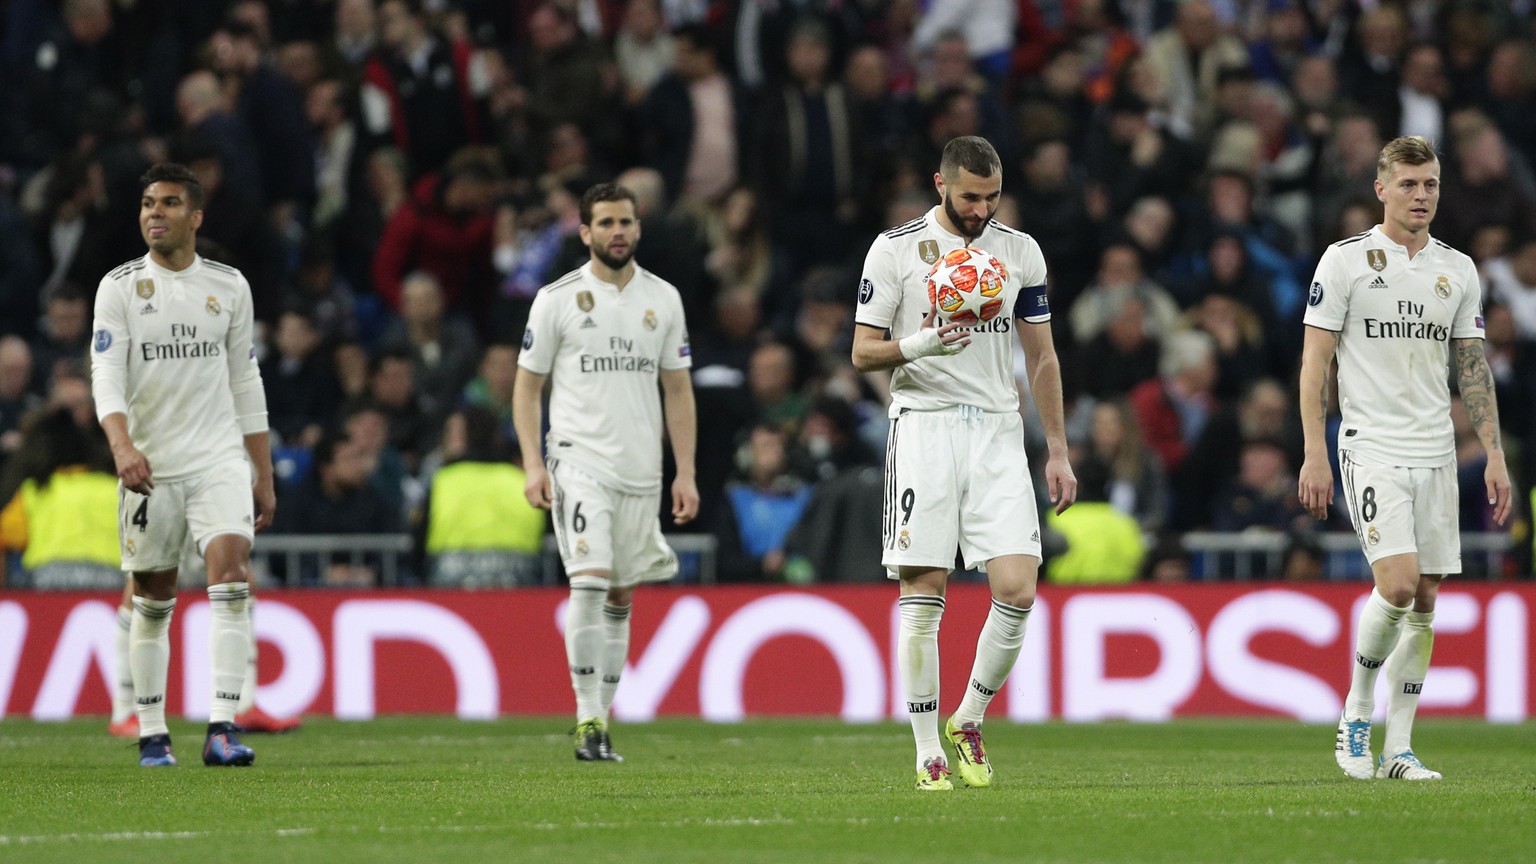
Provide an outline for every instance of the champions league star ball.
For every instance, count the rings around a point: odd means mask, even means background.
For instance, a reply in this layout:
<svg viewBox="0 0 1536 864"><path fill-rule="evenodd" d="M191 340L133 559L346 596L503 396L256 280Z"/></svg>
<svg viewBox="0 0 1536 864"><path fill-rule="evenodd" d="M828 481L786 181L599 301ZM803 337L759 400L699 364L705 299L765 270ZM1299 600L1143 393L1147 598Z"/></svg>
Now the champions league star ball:
<svg viewBox="0 0 1536 864"><path fill-rule="evenodd" d="M1007 275L1007 269L997 258L978 248L964 247L950 252L934 264L927 277L928 294L931 302L945 321L964 326L990 321L1001 312L1004 301L1001 295Z"/></svg>

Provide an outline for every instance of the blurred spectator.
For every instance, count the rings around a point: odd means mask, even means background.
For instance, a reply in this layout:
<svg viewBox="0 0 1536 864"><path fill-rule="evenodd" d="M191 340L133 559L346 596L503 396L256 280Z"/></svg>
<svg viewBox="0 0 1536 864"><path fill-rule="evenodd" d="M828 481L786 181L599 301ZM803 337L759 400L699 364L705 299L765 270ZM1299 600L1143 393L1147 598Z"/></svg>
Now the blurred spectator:
<svg viewBox="0 0 1536 864"><path fill-rule="evenodd" d="M375 12L373 0L336 0L334 16L334 36L331 44L332 48L345 62L355 75L361 69L374 48L377 36L375 21Z"/></svg>
<svg viewBox="0 0 1536 864"><path fill-rule="evenodd" d="M1471 112L1460 116L1453 124L1455 158L1442 165L1443 181L1457 192L1442 197L1435 223L1437 235L1458 248L1469 248L1476 230L1489 225L1505 225L1522 237L1536 233L1536 194L1529 166L1514 162L1510 151L1497 127L1481 114Z"/></svg>
<svg viewBox="0 0 1536 864"><path fill-rule="evenodd" d="M1316 538L1307 533L1293 531L1290 536L1290 541L1285 551L1280 578L1286 582L1303 583L1320 581L1323 577L1326 554Z"/></svg>
<svg viewBox="0 0 1536 864"><path fill-rule="evenodd" d="M1158 456L1169 475L1177 472L1190 448L1197 440L1218 404L1212 391L1218 374L1213 343L1209 335L1199 331L1179 331L1168 335L1163 344L1158 377L1139 384L1128 395L1144 440Z"/></svg>
<svg viewBox="0 0 1536 864"><path fill-rule="evenodd" d="M709 210L701 225L708 247L704 263L708 274L721 289L747 290L762 299L774 283L774 255L765 215L758 193L746 186L739 186L730 191L719 205ZM700 312L710 311L706 306ZM705 316L701 315L696 320L702 320Z"/></svg>
<svg viewBox="0 0 1536 864"><path fill-rule="evenodd" d="M1377 158L1384 143L1373 120L1368 115L1355 113L1341 116L1336 122L1317 176L1317 185L1315 189L1313 211L1321 225L1328 226L1335 224L1345 207L1363 199L1374 207L1378 206L1374 196L1364 191L1371 189L1377 175ZM1321 248L1350 235L1333 236L1335 232L1325 231L1309 238L1315 248Z"/></svg>
<svg viewBox="0 0 1536 864"><path fill-rule="evenodd" d="M184 142L179 149L199 151L210 149L214 151L221 168L221 179L234 184L242 194L255 197L259 205L261 198L260 189L264 178L252 131L243 117L233 111L217 77L207 70L196 70L182 78L176 90L176 105ZM184 152L179 157L184 163L190 160Z"/></svg>
<svg viewBox="0 0 1536 864"><path fill-rule="evenodd" d="M529 205L519 210L505 204L497 209L494 222L492 262L502 279L494 306L493 338L520 338L534 297L540 289L574 267L575 246L580 245L580 191L556 184L545 189L542 203ZM568 262L574 266L562 270Z"/></svg>
<svg viewBox="0 0 1536 864"><path fill-rule="evenodd" d="M479 353L478 341L472 327L461 316L448 314L445 309L443 294L436 280L429 274L419 271L406 276L402 283L400 317L381 339L381 349L387 354L403 354L412 357L414 378L423 410L433 422L440 422L455 405L462 390L473 374Z"/></svg>
<svg viewBox="0 0 1536 864"><path fill-rule="evenodd" d="M411 197L405 156L393 147L381 147L369 153L364 162L363 181L360 194L349 199L347 212L337 226L336 268L348 282L363 291L375 292L372 273L373 264L383 231L398 211L407 206Z"/></svg>
<svg viewBox="0 0 1536 864"><path fill-rule="evenodd" d="M363 182L362 143L347 106L347 92L342 81L332 78L325 78L315 82L307 91L304 104L305 116L314 135L312 182L315 190L315 202L310 215L310 230L326 231L347 213L351 199Z"/></svg>
<svg viewBox="0 0 1536 864"><path fill-rule="evenodd" d="M1147 326L1151 332L1166 333L1173 329L1179 317L1178 306L1166 289L1147 278L1142 269L1139 252L1129 243L1115 243L1102 250L1097 280L1069 307L1073 338L1080 344L1090 342L1101 333L1121 310L1124 299L1130 297L1138 300L1145 311Z"/></svg>
<svg viewBox="0 0 1536 864"><path fill-rule="evenodd" d="M1175 24L1158 31L1146 44L1146 58L1161 85L1160 102L1169 113L1170 129L1184 137L1204 137L1214 128L1217 79L1222 70L1248 66L1248 52L1243 43L1233 35L1222 31L1212 4L1206 0L1187 0L1177 6Z"/></svg>
<svg viewBox="0 0 1536 864"><path fill-rule="evenodd" d="M259 32L246 22L232 21L215 34L210 45L214 68L222 77L227 96L251 133L259 162L265 204L274 230L286 234L299 217L300 208L309 208L314 198L313 143L305 120L303 95L297 85L281 73L263 53L265 44Z"/></svg>
<svg viewBox="0 0 1536 864"><path fill-rule="evenodd" d="M977 3L970 0L936 0L928 4L912 38L912 52L919 56L937 49L939 44L949 39L957 42L967 63L988 75L992 80L1000 82L1007 73L1014 45L1014 32L1018 17L1018 4L1004 0Z"/></svg>
<svg viewBox="0 0 1536 864"><path fill-rule="evenodd" d="M1133 202L1147 196L1157 196L1175 200L1185 195L1201 162L1199 152L1168 130L1154 126L1149 115L1150 108L1143 98L1122 88L1110 102L1103 121L1095 124L1090 134L1084 159L1088 179L1087 196L1089 215L1096 221L1105 221L1126 211Z"/></svg>
<svg viewBox="0 0 1536 864"><path fill-rule="evenodd" d="M490 306L491 241L495 219L492 209L500 170L493 155L475 149L458 152L442 174L429 174L415 184L411 201L395 210L382 232L373 263L373 288L390 308L400 309L402 279L413 270L422 270L436 277L442 288L447 308L481 321Z"/></svg>
<svg viewBox="0 0 1536 864"><path fill-rule="evenodd" d="M358 339L361 313L356 293L348 281L337 272L335 247L327 236L310 234L301 252L294 288L286 300L291 307L303 310L318 331L323 348L329 349L341 342ZM376 309L376 299L370 297L371 307Z"/></svg>
<svg viewBox="0 0 1536 864"><path fill-rule="evenodd" d="M42 264L36 251L33 237L8 192L0 185L0 307L7 311L0 319L0 334L18 334L26 337L32 335L39 310L39 288L45 277L46 264Z"/></svg>
<svg viewBox="0 0 1536 864"><path fill-rule="evenodd" d="M1169 276L1178 250L1178 217L1169 198L1150 196L1135 200L1119 225L1123 240L1134 246L1141 255L1143 271L1154 281L1170 287L1175 283Z"/></svg>
<svg viewBox="0 0 1536 864"><path fill-rule="evenodd" d="M431 449L435 434L430 417L423 405L423 399L415 378L415 360L411 353L399 350L380 354L371 366L367 398L368 404L382 413L387 422L389 444L399 452L408 470L414 472L425 454Z"/></svg>
<svg viewBox="0 0 1536 864"><path fill-rule="evenodd" d="M1486 336L1485 349L1488 364L1494 379L1501 427L1519 441L1529 442L1536 431L1536 341L1519 333L1511 309L1501 304L1491 302L1485 305Z"/></svg>
<svg viewBox="0 0 1536 864"><path fill-rule="evenodd" d="M1509 39L1497 45L1488 59L1486 75L1486 97L1482 108L1497 124L1509 145L1520 152L1528 163L1536 163L1536 43L1529 35L1522 39Z"/></svg>
<svg viewBox="0 0 1536 864"><path fill-rule="evenodd" d="M795 430L809 408L809 399L800 386L800 372L793 352L783 343L769 341L761 344L752 352L747 372L747 382L756 406L759 420L789 433Z"/></svg>
<svg viewBox="0 0 1536 864"><path fill-rule="evenodd" d="M272 321L280 309L281 289L279 244L262 209L259 186L238 185L226 172L227 163L220 149L197 133L178 139L171 157L190 168L197 176L204 189L203 219L197 235L200 246L206 242L217 244L222 256L213 258L241 270L251 285L255 316L262 321Z"/></svg>
<svg viewBox="0 0 1536 864"><path fill-rule="evenodd" d="M7 455L15 451L22 442L21 425L25 415L41 403L41 398L30 389L33 372L33 357L28 343L19 336L0 336L0 455Z"/></svg>
<svg viewBox="0 0 1536 864"><path fill-rule="evenodd" d="M33 415L28 421L24 439L15 457L24 477L20 487L0 511L0 587L81 590L121 590L122 580L117 520L118 492L114 466L102 432L91 417L85 425L78 424L67 407ZM21 551L22 574L6 574L7 551Z"/></svg>
<svg viewBox="0 0 1536 864"><path fill-rule="evenodd" d="M1004 67L994 69L973 60L970 35L950 29L933 31L931 43L914 41L913 51L920 63L920 72L915 93L918 110L931 119L948 112L962 110L968 114L964 121L935 131L937 150L916 155L917 164L926 166L938 164L943 145L949 137L970 134L981 135L994 143L1005 165L1014 163L1017 153L1013 145L1014 134L1007 126L1006 117L997 89ZM919 31L936 18L930 13L920 21ZM956 109L956 96L965 95L963 109ZM989 34L988 40L996 40L1000 34Z"/></svg>
<svg viewBox="0 0 1536 864"><path fill-rule="evenodd" d="M340 400L340 392L334 370L321 348L321 335L310 316L299 310L287 310L279 317L271 351L261 366L262 379L267 395L269 424L286 445L310 446L316 442Z"/></svg>
<svg viewBox="0 0 1536 864"><path fill-rule="evenodd" d="M1262 326L1258 315L1237 296L1232 285L1217 285L1181 318L1183 326L1209 334L1216 351L1218 375L1213 392L1218 399L1226 400L1238 397L1251 383L1267 373Z"/></svg>
<svg viewBox="0 0 1536 864"><path fill-rule="evenodd" d="M1234 409L1225 406L1212 416L1188 455L1185 469L1173 478L1175 509L1173 526L1181 530L1206 527L1210 501L1220 492L1222 485L1239 473L1243 443L1253 440L1264 440L1281 444L1291 465L1300 465L1299 424L1293 400L1279 383L1272 379L1261 379L1249 385Z"/></svg>
<svg viewBox="0 0 1536 864"><path fill-rule="evenodd" d="M755 112L758 125L753 137L758 149L755 174L761 190L773 190L772 207L767 208L778 248L791 251L802 268L822 263L838 263L849 254L848 230L858 214L857 200L867 187L867 172L858 155L863 145L853 122L852 105L842 84L833 77L831 35L826 27L812 21L802 21L792 28L787 48L788 67L786 81L765 93L760 108Z"/></svg>
<svg viewBox="0 0 1536 864"><path fill-rule="evenodd" d="M474 48L465 40L444 41L431 31L422 0L383 0L377 7L379 42L366 63L361 93L364 127L375 139L388 142L406 156L412 178L440 168L463 146L485 142L484 91L476 86Z"/></svg>
<svg viewBox="0 0 1536 864"><path fill-rule="evenodd" d="M398 533L403 528L399 513L368 482L375 466L372 458L361 444L333 434L322 437L313 450L313 472L304 482L286 489L272 529L274 533L329 535L358 535ZM274 576L289 586L370 587L380 584L383 568L376 554L365 555L360 563L352 561L346 553L336 552L318 565L307 555L298 573L288 572L283 555L272 558Z"/></svg>
<svg viewBox="0 0 1536 864"><path fill-rule="evenodd" d="M1289 462L1285 448L1280 442L1264 438L1246 440L1241 446L1238 475L1210 502L1210 525L1216 531L1241 532L1257 528L1285 532L1307 517L1297 496L1295 474Z"/></svg>
<svg viewBox="0 0 1536 864"><path fill-rule="evenodd" d="M1398 93L1400 108L1400 119L1396 131L1398 135L1418 135L1433 141L1443 141L1446 126L1447 102L1450 96L1450 87L1444 72L1444 62L1439 47L1433 44L1423 43L1410 47L1405 54Z"/></svg>
<svg viewBox="0 0 1536 864"><path fill-rule="evenodd" d="M723 517L718 530L721 542L719 557L721 580L731 582L781 579L786 560L785 543L791 531L799 521L811 498L812 488L788 470L787 435L780 427L765 422L755 425L737 449L736 460L739 478L726 485Z"/></svg>
<svg viewBox="0 0 1536 864"><path fill-rule="evenodd" d="M46 308L40 331L31 344L33 365L32 392L40 395L45 393L61 364L81 362L85 360L90 339L90 313L85 295L72 284L62 283L44 294Z"/></svg>
<svg viewBox="0 0 1536 864"><path fill-rule="evenodd" d="M1510 251L1509 255L1482 262L1481 272L1486 284L1485 298L1506 307L1514 322L1520 339L1536 340L1536 233L1521 239Z"/></svg>
<svg viewBox="0 0 1536 864"><path fill-rule="evenodd" d="M884 577L877 544L850 543L846 540L864 531L877 532L883 509L883 488L877 460L858 435L858 418L852 406L835 398L819 399L803 422L792 461L801 465L801 473L814 480L812 494L798 522L785 540L786 560L783 578L793 583L873 581Z"/></svg>
<svg viewBox="0 0 1536 864"><path fill-rule="evenodd" d="M1184 548L1178 535L1164 534L1158 538L1144 559L1141 575L1142 580L1162 584L1181 584L1190 581L1193 562L1190 553Z"/></svg>
<svg viewBox="0 0 1536 864"><path fill-rule="evenodd" d="M118 40L112 39L113 13L111 0L63 0L58 22L49 25L40 44L31 47L30 62L17 64L0 100L0 164L18 165L26 175L52 161L57 155L75 148L85 127L86 115L73 108L84 105L92 91L102 87L125 94L136 82Z"/></svg>
<svg viewBox="0 0 1536 864"><path fill-rule="evenodd" d="M1156 456L1148 450L1143 442L1133 413L1124 401L1099 402L1093 409L1089 436L1075 462L1092 463L1095 470L1086 476L1104 483L1103 488L1094 490L1092 499L1109 503L1121 512L1135 519L1144 532L1157 532L1167 520L1168 492L1165 474ZM1083 487L1083 479L1079 476L1079 488Z"/></svg>
<svg viewBox="0 0 1536 864"><path fill-rule="evenodd" d="M102 275L121 261L107 258L117 250L111 240L115 228L111 224L104 171L99 159L73 153L54 161L44 172L47 179L44 191L46 209L35 217L35 241L39 259L49 272L40 286L43 297L67 284L76 286L95 285ZM34 301L13 311L23 313L36 308Z"/></svg>
<svg viewBox="0 0 1536 864"><path fill-rule="evenodd" d="M547 523L546 512L530 505L523 493L526 476L520 467L510 463L495 413L476 407L464 407L448 415L443 432L444 465L433 472L416 534L417 548L428 558L422 571L428 583L436 587L489 588L538 584L541 576L541 546Z"/></svg>
<svg viewBox="0 0 1536 864"><path fill-rule="evenodd" d="M857 9L859 5L830 0L785 0L777 3L756 2L736 4L732 37L736 79L745 87L754 91L774 84L786 76L786 49L800 26L810 23L827 33L828 47L834 57L841 58L843 45L860 29Z"/></svg>
<svg viewBox="0 0 1536 864"><path fill-rule="evenodd" d="M1045 527L1064 537L1067 543L1066 551L1051 557L1045 564L1045 578L1053 584L1126 584L1136 580L1146 553L1140 527L1134 518L1109 503L1104 494L1108 487L1106 465L1095 460L1088 460L1074 467L1079 479L1078 499L1066 512L1058 514L1052 509L1045 510Z"/></svg>
<svg viewBox="0 0 1536 864"><path fill-rule="evenodd" d="M1016 186L1017 196L1028 203L1029 217L1023 224L1044 250L1049 249L1052 278L1057 294L1052 298L1066 306L1091 276L1094 265L1093 230L1081 193L1084 177L1075 169L1069 144L1063 138L1044 138L1027 146L1021 174ZM1063 285L1072 287L1063 293Z"/></svg>
<svg viewBox="0 0 1536 864"><path fill-rule="evenodd" d="M852 349L852 308L846 287L853 283L854 276L842 268L820 267L808 272L801 285L799 307L793 320L793 333L796 345L804 362L804 371L814 389L818 388L834 375L837 370L845 365Z"/></svg>
<svg viewBox="0 0 1536 864"><path fill-rule="evenodd" d="M706 241L694 207L670 206L667 197L667 188L659 171L645 167L633 167L622 171L614 181L636 194L636 213L643 229L643 241L638 249L636 261L677 288L684 302L685 314L702 313L712 293L708 284ZM587 259L581 258L570 261L572 270Z"/></svg>
<svg viewBox="0 0 1536 864"><path fill-rule="evenodd" d="M374 466L369 477L369 485L390 504L392 511L404 516L409 510L406 502L415 500L419 490L411 476L402 453L390 443L389 415L377 407L364 403L351 405L344 411L341 426L346 438L361 447Z"/></svg>
<svg viewBox="0 0 1536 864"><path fill-rule="evenodd" d="M1139 383L1155 377L1161 349L1154 336L1155 326L1150 323L1143 300L1128 292L1109 302L1116 308L1103 329L1089 341L1078 346L1068 371L1080 379L1082 392L1096 399L1111 399L1123 397Z"/></svg>
<svg viewBox="0 0 1536 864"><path fill-rule="evenodd" d="M865 158L870 161L875 193L867 204L869 209L875 210L888 199L897 161L906 148L906 141L913 131L915 107L908 95L893 92L888 55L877 44L863 44L852 50L844 67L843 83L853 103L856 124L863 130L863 138L866 143Z"/></svg>
<svg viewBox="0 0 1536 864"><path fill-rule="evenodd" d="M647 95L637 118L644 162L661 173L665 189L672 190L679 205L705 206L714 204L731 191L738 179L743 146L742 129L747 120L741 96L733 82L721 71L711 32L703 25L689 25L674 33L675 56L670 69ZM642 4L655 0L634 0Z"/></svg>
<svg viewBox="0 0 1536 864"><path fill-rule="evenodd" d="M526 90L525 102L530 128L534 130L550 130L563 123L574 123L603 153L612 150L616 133L610 120L617 103L617 78L605 69L608 61L603 47L581 32L575 15L564 3L542 2L527 18L527 49L516 54L523 60L517 74Z"/></svg>
<svg viewBox="0 0 1536 864"><path fill-rule="evenodd" d="M513 445L516 440L512 419L511 401L514 387L519 349L518 345L507 342L494 342L486 346L478 364L478 375L465 385L462 396L462 404L467 407L474 407L490 412L498 421L502 445ZM511 453L519 452L514 446Z"/></svg>
<svg viewBox="0 0 1536 864"><path fill-rule="evenodd" d="M1339 77L1342 91L1373 118L1384 137L1393 137L1401 122L1401 103L1399 97L1402 55L1407 42L1407 25L1401 8L1395 5L1381 4L1363 9L1356 21L1355 36L1347 45L1340 61Z"/></svg>
<svg viewBox="0 0 1536 864"><path fill-rule="evenodd" d="M627 0L623 22L614 38L615 61L622 85L622 93L625 104L635 105L640 103L673 64L674 52L674 38L667 31L659 0Z"/></svg>
<svg viewBox="0 0 1536 864"><path fill-rule="evenodd" d="M1249 44L1249 62L1254 73L1259 79L1284 86L1290 82L1300 66L1309 57L1315 55L1320 46L1314 34L1308 11L1302 0L1267 0L1265 13L1262 17L1262 33Z"/></svg>

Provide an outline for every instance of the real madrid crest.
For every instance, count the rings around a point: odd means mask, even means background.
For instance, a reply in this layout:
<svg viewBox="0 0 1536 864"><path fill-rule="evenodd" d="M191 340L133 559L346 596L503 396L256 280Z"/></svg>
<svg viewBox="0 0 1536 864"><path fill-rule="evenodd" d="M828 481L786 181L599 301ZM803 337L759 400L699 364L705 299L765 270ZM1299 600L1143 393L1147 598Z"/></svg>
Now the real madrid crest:
<svg viewBox="0 0 1536 864"><path fill-rule="evenodd" d="M132 538L124 540L124 546L127 554L131 556L136 554L136 545Z"/></svg>
<svg viewBox="0 0 1536 864"><path fill-rule="evenodd" d="M940 257L939 247L936 241L932 240L924 240L919 243L918 249L920 257L925 263L931 265L938 261Z"/></svg>
<svg viewBox="0 0 1536 864"><path fill-rule="evenodd" d="M590 291L583 290L578 292L577 297L577 305L582 312L590 312L594 307L595 303L593 295Z"/></svg>
<svg viewBox="0 0 1536 864"><path fill-rule="evenodd" d="M899 549L905 551L910 547L911 541L909 534L907 530L902 530L898 538L897 545Z"/></svg>
<svg viewBox="0 0 1536 864"><path fill-rule="evenodd" d="M136 295L145 300L149 300L155 294L155 286L152 279L142 279L135 282Z"/></svg>
<svg viewBox="0 0 1536 864"><path fill-rule="evenodd" d="M584 539L578 539L574 549L575 553L577 557L585 557L590 551L588 544Z"/></svg>
<svg viewBox="0 0 1536 864"><path fill-rule="evenodd" d="M1378 544L1380 541L1380 534L1378 530L1374 525L1368 528L1367 537L1369 544L1373 546Z"/></svg>
<svg viewBox="0 0 1536 864"><path fill-rule="evenodd" d="M641 322L647 330L655 330L658 325L657 318L653 310L647 309Z"/></svg>
<svg viewBox="0 0 1536 864"><path fill-rule="evenodd" d="M1384 270L1387 264L1385 253L1383 250L1375 249L1366 249L1366 255L1369 266L1374 270L1379 272Z"/></svg>
<svg viewBox="0 0 1536 864"><path fill-rule="evenodd" d="M205 308L209 315L218 315L221 311L221 307L217 300L214 296L211 295L207 297Z"/></svg>
<svg viewBox="0 0 1536 864"><path fill-rule="evenodd" d="M1434 289L1436 294L1440 299L1449 299L1451 292L1451 287L1448 278L1443 275L1438 276Z"/></svg>

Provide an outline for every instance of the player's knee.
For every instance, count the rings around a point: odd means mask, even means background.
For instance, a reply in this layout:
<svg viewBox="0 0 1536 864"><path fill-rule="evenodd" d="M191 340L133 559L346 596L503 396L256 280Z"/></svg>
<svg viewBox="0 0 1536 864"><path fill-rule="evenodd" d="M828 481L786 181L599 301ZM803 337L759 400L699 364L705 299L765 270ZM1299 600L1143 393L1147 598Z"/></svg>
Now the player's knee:
<svg viewBox="0 0 1536 864"><path fill-rule="evenodd" d="M1020 609L1028 609L1033 606L1036 596L1036 590L1034 585L1028 585L1015 588L992 591L994 599L1001 603Z"/></svg>

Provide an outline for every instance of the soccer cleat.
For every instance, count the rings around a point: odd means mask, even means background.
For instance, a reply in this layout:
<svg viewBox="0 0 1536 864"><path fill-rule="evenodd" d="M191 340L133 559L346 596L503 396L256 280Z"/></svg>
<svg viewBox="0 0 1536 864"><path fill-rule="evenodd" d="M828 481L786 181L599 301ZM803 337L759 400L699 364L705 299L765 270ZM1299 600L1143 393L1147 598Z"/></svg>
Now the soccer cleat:
<svg viewBox="0 0 1536 864"><path fill-rule="evenodd" d="M1388 759L1383 753L1374 776L1379 779L1395 779L1415 781L1434 780L1442 780L1442 774L1427 768L1410 749Z"/></svg>
<svg viewBox="0 0 1536 864"><path fill-rule="evenodd" d="M258 707L253 708L236 716L234 722L240 731L250 733L263 733L280 734L296 729L302 724L298 718L281 719L271 716Z"/></svg>
<svg viewBox="0 0 1536 864"><path fill-rule="evenodd" d="M948 791L954 788L950 778L951 772L943 757L934 757L924 761L923 768L916 770L916 788L921 791Z"/></svg>
<svg viewBox="0 0 1536 864"><path fill-rule="evenodd" d="M139 764L143 767L169 767L177 765L177 761L172 753L171 739L168 734L159 734L140 738L139 743L140 759Z"/></svg>
<svg viewBox="0 0 1536 864"><path fill-rule="evenodd" d="M620 762L624 761L623 757L613 752L610 737L604 722L595 718L580 722L574 730L575 742L575 756L578 761L609 761Z"/></svg>
<svg viewBox="0 0 1536 864"><path fill-rule="evenodd" d="M110 722L108 731L111 736L125 738L139 738L140 727L137 715L130 715L125 720Z"/></svg>
<svg viewBox="0 0 1536 864"><path fill-rule="evenodd" d="M255 756L254 751L239 740L237 728L231 723L210 724L203 751L204 764L210 766L248 766L253 763Z"/></svg>
<svg viewBox="0 0 1536 864"><path fill-rule="evenodd" d="M972 722L956 725L955 719L952 715L946 723L945 734L955 748L958 757L957 768L959 775L969 787L987 787L990 783L993 769L986 757L983 745L980 724Z"/></svg>
<svg viewBox="0 0 1536 864"><path fill-rule="evenodd" d="M1347 776L1356 779L1372 779L1376 774L1372 762L1370 747L1371 724L1369 720L1348 721L1342 715L1337 728L1335 754L1337 763Z"/></svg>

